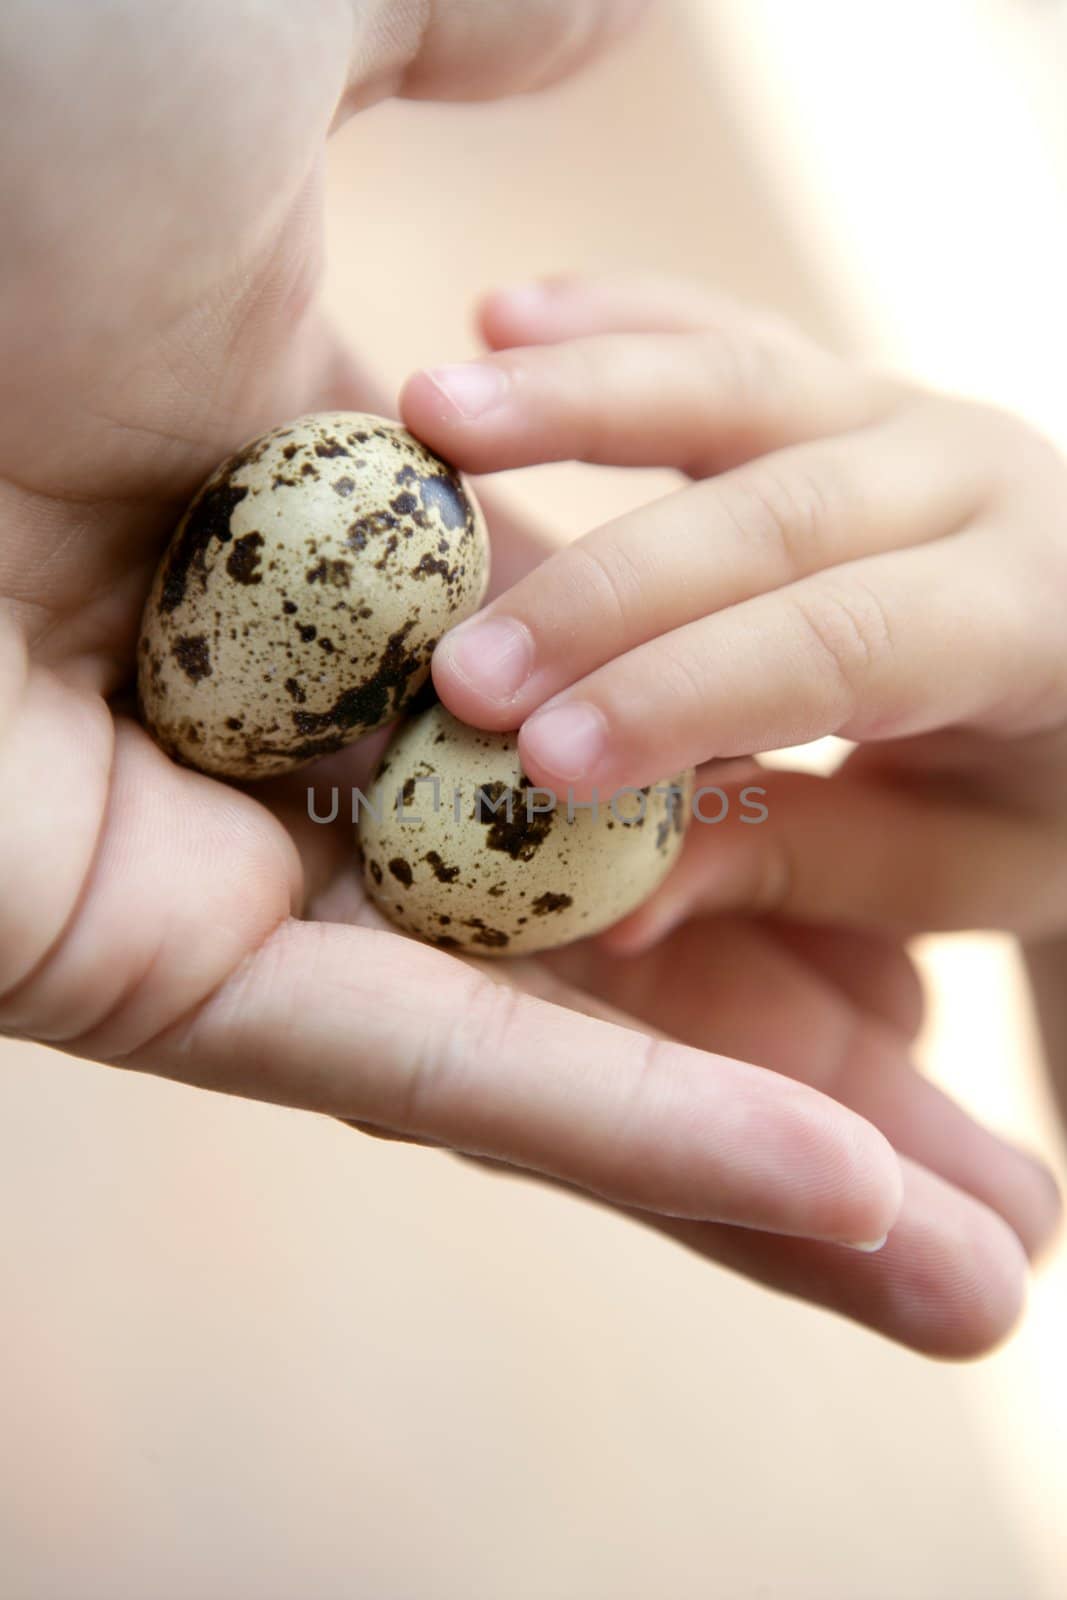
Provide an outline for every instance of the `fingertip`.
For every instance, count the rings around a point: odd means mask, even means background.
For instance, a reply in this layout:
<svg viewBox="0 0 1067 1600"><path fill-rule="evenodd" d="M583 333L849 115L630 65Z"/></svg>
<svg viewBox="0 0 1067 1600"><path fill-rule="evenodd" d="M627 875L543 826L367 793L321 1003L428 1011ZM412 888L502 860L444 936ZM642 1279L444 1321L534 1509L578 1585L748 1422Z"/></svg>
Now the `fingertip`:
<svg viewBox="0 0 1067 1600"><path fill-rule="evenodd" d="M904 1205L905 1193L904 1176L899 1154L887 1138L877 1129L871 1128L880 1145L879 1155L881 1192L870 1227L852 1237L881 1242L867 1247L869 1252L879 1253L898 1222Z"/></svg>
<svg viewBox="0 0 1067 1600"><path fill-rule="evenodd" d="M537 455L537 435L515 392L516 377L522 368L508 358L489 358L424 369L410 376L400 393L399 406L404 425L454 465L472 474L489 473L557 457Z"/></svg>
<svg viewBox="0 0 1067 1600"><path fill-rule="evenodd" d="M446 636L439 642L434 652L431 663L431 676L434 688L445 709L462 722L475 727L485 726L480 719L484 703L481 696L474 692L456 671Z"/></svg>
<svg viewBox="0 0 1067 1600"><path fill-rule="evenodd" d="M483 296L476 306L475 317L477 330L491 349L498 350L512 346L541 343L560 291L566 289L574 280L570 275L556 275L497 288Z"/></svg>
<svg viewBox="0 0 1067 1600"><path fill-rule="evenodd" d="M966 1253L944 1263L950 1286L941 1317L930 1316L925 1340L914 1343L932 1357L948 1360L974 1360L987 1356L1007 1341L1020 1322L1026 1306L1029 1286L1028 1262L1023 1246L1012 1228L997 1214L984 1208L984 1216L969 1226ZM930 1304L935 1304L934 1287L930 1285Z"/></svg>
<svg viewBox="0 0 1067 1600"><path fill-rule="evenodd" d="M520 726L525 707L520 702L531 676L535 658L535 643L529 627L520 620L483 612L449 630L440 640L434 652L431 669L435 688L448 709L463 721L495 731L509 731Z"/></svg>
<svg viewBox="0 0 1067 1600"><path fill-rule="evenodd" d="M529 342L529 329L539 321L544 309L545 291L539 283L532 283L495 289L481 298L476 307L476 325L479 333L489 347L494 350Z"/></svg>
<svg viewBox="0 0 1067 1600"><path fill-rule="evenodd" d="M880 1130L857 1113L849 1113L849 1127L842 1130L842 1160L838 1172L837 1200L846 1217L837 1233L838 1242L869 1253L879 1253L899 1218L904 1201L904 1179L899 1155Z"/></svg>
<svg viewBox="0 0 1067 1600"><path fill-rule="evenodd" d="M436 386L428 370L420 369L409 376L401 388L398 400L398 413L405 426L420 439L430 444L455 420L453 412Z"/></svg>
<svg viewBox="0 0 1067 1600"><path fill-rule="evenodd" d="M1003 1343L1017 1325L1025 1305L1029 1276L1026 1254L1017 1233L999 1212L909 1159L900 1163L905 1185L903 1208L884 1249L865 1262L857 1260L854 1269L877 1291L895 1336L927 1356L947 1360L969 1360L984 1356Z"/></svg>
<svg viewBox="0 0 1067 1600"><path fill-rule="evenodd" d="M457 663L451 633L445 635L435 649L431 664L431 675L434 688L445 709L462 722L469 726L495 732L511 732L518 724L519 714L508 705L493 700L473 686L463 675Z"/></svg>
<svg viewBox="0 0 1067 1600"><path fill-rule="evenodd" d="M509 374L505 363L489 360L463 362L421 370L412 376L401 395L401 405L407 404L431 424L451 430L460 425L476 422L497 408L506 397L509 389Z"/></svg>
<svg viewBox="0 0 1067 1600"><path fill-rule="evenodd" d="M1031 1202L1028 1228L1015 1227L1030 1262L1036 1262L1046 1255L1061 1233L1064 1216L1064 1203L1062 1191L1054 1175L1044 1162L1015 1145L1016 1154L1030 1167L1033 1181L1031 1185Z"/></svg>
<svg viewBox="0 0 1067 1600"><path fill-rule="evenodd" d="M587 701L567 700L541 707L523 723L519 736L519 749L524 771L545 787L561 792L573 790L576 798L591 799L611 743L606 717L597 705Z"/></svg>
<svg viewBox="0 0 1067 1600"><path fill-rule="evenodd" d="M929 1359L958 1362L982 1359L1009 1339L1025 1309L1029 1279L1026 1256L1015 1233L998 1214L934 1179L929 1173L909 1169L909 1199L897 1225L880 1248L853 1257L846 1310Z"/></svg>

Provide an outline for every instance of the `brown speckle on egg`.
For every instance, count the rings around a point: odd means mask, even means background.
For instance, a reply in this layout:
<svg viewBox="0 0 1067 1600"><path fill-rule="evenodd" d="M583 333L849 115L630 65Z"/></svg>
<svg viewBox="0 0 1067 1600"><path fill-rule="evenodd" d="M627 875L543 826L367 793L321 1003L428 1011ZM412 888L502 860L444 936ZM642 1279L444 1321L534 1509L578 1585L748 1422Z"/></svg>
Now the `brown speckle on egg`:
<svg viewBox="0 0 1067 1600"><path fill-rule="evenodd" d="M212 666L206 637L201 634L194 636L182 636L175 640L170 652L189 681L195 683L212 675Z"/></svg>
<svg viewBox="0 0 1067 1600"><path fill-rule="evenodd" d="M536 952L591 935L623 917L651 894L676 859L689 813L692 773L618 800L618 810L631 824L615 828L608 796L596 812L576 808L569 817L565 794L553 809L545 791L532 789L520 766L515 734L487 734L460 724L438 703L407 721L393 737L359 821L366 890L386 916L406 930L442 945L441 927L450 927L449 946L474 954L496 956ZM634 826L638 802L649 820L649 828ZM405 885L399 908L389 879Z"/></svg>
<svg viewBox="0 0 1067 1600"><path fill-rule="evenodd" d="M260 564L260 550L263 544L262 535L257 531L253 531L234 541L226 563L226 573L236 582L246 585L261 583L263 574L257 570Z"/></svg>

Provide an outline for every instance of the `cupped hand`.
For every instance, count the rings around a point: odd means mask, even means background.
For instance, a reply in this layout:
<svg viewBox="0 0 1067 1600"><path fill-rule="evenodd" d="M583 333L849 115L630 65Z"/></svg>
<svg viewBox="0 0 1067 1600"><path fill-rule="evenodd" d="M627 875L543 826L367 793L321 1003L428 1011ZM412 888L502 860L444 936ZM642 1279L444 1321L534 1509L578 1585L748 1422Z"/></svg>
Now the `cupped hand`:
<svg viewBox="0 0 1067 1600"><path fill-rule="evenodd" d="M836 1306L920 1347L963 1353L997 1338L1016 1313L1022 1282L1021 1238L1031 1246L1050 1226L1050 1196L1023 1159L972 1128L961 1164L951 1121L923 1156L947 1178L919 1177L888 1249L869 1257L836 1246L879 1239L898 1219L901 1168L876 1120L849 1108L855 1029L887 1000L820 975L819 953L753 943L747 991L706 1008L705 950L690 946L665 1009L654 993L659 957L618 970L579 950L548 963L484 969L394 935L359 901L348 831L310 822L303 778L247 792L170 764L126 711L140 608L163 542L184 501L220 457L262 428L307 409L370 404L365 381L316 316L323 142L343 113L392 90L432 95L531 86L585 48L608 8L590 7L587 32L573 30L573 7L542 5L535 34L498 28L482 53L463 45L470 8L440 6L423 34L399 8L278 7L151 6L131 2L97 16L77 7L9 8L0 26L13 71L4 114L36 134L0 172L4 217L0 461L0 1027L94 1059L310 1109L543 1174L669 1224L758 1277ZM312 773L315 786L359 779L373 752L364 747ZM781 1037L762 1032L784 961L795 985L780 1006ZM903 1071L907 1033L887 1024L886 1049ZM797 1056L790 1013L804 995L806 1048ZM820 1241L810 1258L756 1231ZM837 1046L825 1075L825 1049L816 1014ZM653 985L643 1000L628 988L638 971Z"/></svg>

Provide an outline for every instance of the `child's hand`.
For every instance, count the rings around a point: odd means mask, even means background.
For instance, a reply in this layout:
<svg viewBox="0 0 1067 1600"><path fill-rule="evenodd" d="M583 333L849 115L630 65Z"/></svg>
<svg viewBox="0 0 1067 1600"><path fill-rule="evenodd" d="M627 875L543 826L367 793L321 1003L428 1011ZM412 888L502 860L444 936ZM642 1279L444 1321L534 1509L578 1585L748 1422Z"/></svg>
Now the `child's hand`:
<svg viewBox="0 0 1067 1600"><path fill-rule="evenodd" d="M597 530L550 559L440 644L433 668L439 693L460 717L487 728L519 728L523 762L535 782L583 795L651 781L713 757L735 757L837 733L866 745L834 779L765 773L766 824L692 828L684 866L616 938L646 944L696 906L751 906L805 919L912 929L996 924L1039 935L1067 925L1067 468L1052 447L1015 419L983 406L924 392L838 361L787 328L688 286L608 280L567 282L494 295L482 310L489 344L511 347L478 363L412 378L402 400L407 423L460 465L475 472L570 457L605 463L673 466L702 481Z"/></svg>

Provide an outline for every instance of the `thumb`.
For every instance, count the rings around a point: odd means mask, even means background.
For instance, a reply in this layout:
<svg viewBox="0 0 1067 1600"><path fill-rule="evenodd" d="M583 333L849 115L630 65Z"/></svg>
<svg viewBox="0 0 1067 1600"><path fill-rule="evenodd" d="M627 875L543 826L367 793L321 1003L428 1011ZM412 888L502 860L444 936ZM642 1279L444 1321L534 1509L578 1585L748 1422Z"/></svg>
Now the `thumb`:
<svg viewBox="0 0 1067 1600"><path fill-rule="evenodd" d="M577 72L623 35L648 6L648 0L521 0L482 0L457 6L454 2L432 7L416 53L403 77L398 91L408 98L446 100L480 100L538 91Z"/></svg>

